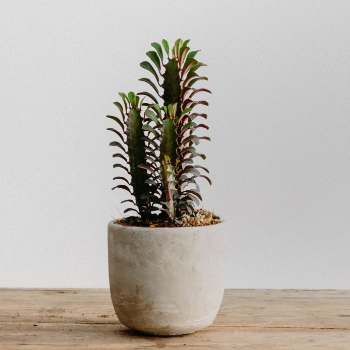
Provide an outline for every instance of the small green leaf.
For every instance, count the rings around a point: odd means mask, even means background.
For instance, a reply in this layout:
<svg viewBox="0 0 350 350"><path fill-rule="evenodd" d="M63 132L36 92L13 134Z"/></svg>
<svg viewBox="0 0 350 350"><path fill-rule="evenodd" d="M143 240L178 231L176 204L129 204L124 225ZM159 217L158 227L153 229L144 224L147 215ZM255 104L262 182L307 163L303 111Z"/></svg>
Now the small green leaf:
<svg viewBox="0 0 350 350"><path fill-rule="evenodd" d="M156 142L153 142L155 141L146 136L145 136L141 138L146 141L147 142L148 142L153 145L157 150L159 147Z"/></svg>
<svg viewBox="0 0 350 350"><path fill-rule="evenodd" d="M162 41L162 44L169 58L169 47L168 43L164 38Z"/></svg>
<svg viewBox="0 0 350 350"><path fill-rule="evenodd" d="M113 180L121 180L125 181L129 186L130 184L130 183L125 177L117 176L118 177L114 177Z"/></svg>
<svg viewBox="0 0 350 350"><path fill-rule="evenodd" d="M199 76L198 75L198 74L190 70L187 75L185 81L184 79L183 85L184 87L188 85L191 80Z"/></svg>
<svg viewBox="0 0 350 350"><path fill-rule="evenodd" d="M190 198L190 200L194 201L196 205L200 206L198 205L200 205L200 201L199 201L198 197L195 196L189 193L187 193L188 198Z"/></svg>
<svg viewBox="0 0 350 350"><path fill-rule="evenodd" d="M145 113L146 116L153 121L158 125L159 124L159 120L155 113L152 110L148 109Z"/></svg>
<svg viewBox="0 0 350 350"><path fill-rule="evenodd" d="M124 169L128 174L129 172L129 170L124 166L118 163L119 164L115 164L114 163L113 168L120 168Z"/></svg>
<svg viewBox="0 0 350 350"><path fill-rule="evenodd" d="M157 138L160 136L150 125L146 124L142 126L142 129L148 131L152 132Z"/></svg>
<svg viewBox="0 0 350 350"><path fill-rule="evenodd" d="M159 71L161 70L161 65L160 60L156 52L154 51L149 51L145 54L152 60L152 62L155 64Z"/></svg>
<svg viewBox="0 0 350 350"><path fill-rule="evenodd" d="M191 68L191 71L190 69L189 73L194 72L202 66L206 66L206 64L199 62L197 63L199 64L197 64Z"/></svg>
<svg viewBox="0 0 350 350"><path fill-rule="evenodd" d="M200 177L202 177L206 179L209 183L211 186L212 184L212 182L209 177L208 177L204 175L200 175Z"/></svg>
<svg viewBox="0 0 350 350"><path fill-rule="evenodd" d="M145 61L144 61L140 63L140 66L145 69L151 72L155 77L158 83L159 83L159 79L158 75L151 64L149 62Z"/></svg>
<svg viewBox="0 0 350 350"><path fill-rule="evenodd" d="M185 40L182 45L182 47L186 47L190 41L190 39L186 40Z"/></svg>
<svg viewBox="0 0 350 350"><path fill-rule="evenodd" d="M116 153L115 155L114 153L112 157L116 158L117 157L121 158L126 162L128 163L128 161L126 157L120 153Z"/></svg>
<svg viewBox="0 0 350 350"><path fill-rule="evenodd" d="M137 166L140 168L145 169L151 173L155 176L157 177L157 175L153 168L152 169L149 165L141 164Z"/></svg>
<svg viewBox="0 0 350 350"><path fill-rule="evenodd" d="M192 87L197 81L204 80L208 80L208 78L206 77L200 77L196 78L193 78L187 85L188 87Z"/></svg>
<svg viewBox="0 0 350 350"><path fill-rule="evenodd" d="M190 146L183 148L180 153L180 155L184 156L188 153L195 153L196 151L195 147L191 146Z"/></svg>
<svg viewBox="0 0 350 350"><path fill-rule="evenodd" d="M125 120L125 116L122 105L118 102L113 102L114 105L117 106L121 113L123 117L123 120Z"/></svg>
<svg viewBox="0 0 350 350"><path fill-rule="evenodd" d="M134 204L135 205L136 205L135 201L134 201L131 199L127 199L120 202L122 204L126 202L130 202Z"/></svg>
<svg viewBox="0 0 350 350"><path fill-rule="evenodd" d="M193 129L191 130L195 130L195 129L197 125L195 122L190 122L186 124L182 127L181 132L182 132L188 129L189 128Z"/></svg>
<svg viewBox="0 0 350 350"><path fill-rule="evenodd" d="M123 93L119 93L120 96L122 97L125 108L125 111L127 111L127 101L130 106L130 101L129 101L127 96Z"/></svg>
<svg viewBox="0 0 350 350"><path fill-rule="evenodd" d="M179 51L183 43L182 39L180 38L176 40L174 46L173 50L174 50L175 55L179 57Z"/></svg>
<svg viewBox="0 0 350 350"><path fill-rule="evenodd" d="M120 148L126 153L127 153L122 144L116 141L114 141L110 143L109 146L115 146Z"/></svg>
<svg viewBox="0 0 350 350"><path fill-rule="evenodd" d="M163 60L163 53L161 45L155 42L151 44L156 50L161 60L162 62Z"/></svg>
<svg viewBox="0 0 350 350"><path fill-rule="evenodd" d="M204 167L199 165L195 165L195 168L199 168L205 170L208 174L209 172L209 170L208 169Z"/></svg>
<svg viewBox="0 0 350 350"><path fill-rule="evenodd" d="M105 117L112 119L118 123L121 127L124 132L124 125L118 117L108 115Z"/></svg>
<svg viewBox="0 0 350 350"><path fill-rule="evenodd" d="M199 137L196 135L191 135L187 137L183 140L182 145L184 145L189 142L194 142L196 146L197 145L199 144Z"/></svg>
<svg viewBox="0 0 350 350"><path fill-rule="evenodd" d="M211 91L207 89L203 88L199 88L201 89L193 89L193 91L189 96L189 98L191 98L196 94L200 92L206 92L211 93Z"/></svg>
<svg viewBox="0 0 350 350"><path fill-rule="evenodd" d="M154 104L153 107L159 112L159 116L161 116L161 112L162 114L160 106L158 104Z"/></svg>
<svg viewBox="0 0 350 350"><path fill-rule="evenodd" d="M202 199L201 195L197 192L193 190L186 190L182 192L184 193L188 193L192 194L196 196L202 201Z"/></svg>
<svg viewBox="0 0 350 350"><path fill-rule="evenodd" d="M187 57L190 58L194 58L200 50L196 50L198 51L192 51L188 53Z"/></svg>
<svg viewBox="0 0 350 350"><path fill-rule="evenodd" d="M207 125L203 124L199 124L199 126L198 124L196 128L198 129L199 128L206 128L204 129L209 130L209 127Z"/></svg>
<svg viewBox="0 0 350 350"><path fill-rule="evenodd" d="M197 105L202 105L209 106L209 103L206 101L193 101L192 106L191 104L191 108L193 108Z"/></svg>
<svg viewBox="0 0 350 350"><path fill-rule="evenodd" d="M185 75L192 67L197 65L199 63L193 58L187 58L182 69L181 74L181 78L182 80Z"/></svg>
<svg viewBox="0 0 350 350"><path fill-rule="evenodd" d="M185 58L187 53L190 49L189 47L183 47L180 49L179 58L179 66L181 67L183 65L184 61Z"/></svg>
<svg viewBox="0 0 350 350"><path fill-rule="evenodd" d="M133 208L128 208L124 210L124 213L131 212L129 211L134 211L139 214L139 211Z"/></svg>
<svg viewBox="0 0 350 350"><path fill-rule="evenodd" d="M143 81L147 83L155 90L158 95L159 95L159 91L155 84L149 79L147 78L142 78L138 80Z"/></svg>
<svg viewBox="0 0 350 350"><path fill-rule="evenodd" d="M181 113L180 118L184 115L190 112L191 110L191 108L187 108Z"/></svg>
<svg viewBox="0 0 350 350"><path fill-rule="evenodd" d="M113 128L107 128L107 130L111 131L117 134L120 138L123 143L125 143L125 141L123 135L118 131Z"/></svg>
<svg viewBox="0 0 350 350"><path fill-rule="evenodd" d="M157 100L151 93L147 92L141 92L136 95L142 95L150 97L157 105L158 101Z"/></svg>
<svg viewBox="0 0 350 350"><path fill-rule="evenodd" d="M197 156L200 156L204 161L206 158L207 157L203 154L197 153L191 156L191 158L193 158Z"/></svg>
<svg viewBox="0 0 350 350"><path fill-rule="evenodd" d="M129 92L128 95L128 97L131 104L135 96L135 93L134 92Z"/></svg>
<svg viewBox="0 0 350 350"><path fill-rule="evenodd" d="M112 190L113 190L117 188L120 188L125 190L129 192L131 194L132 194L131 190L125 185L118 185L112 188Z"/></svg>

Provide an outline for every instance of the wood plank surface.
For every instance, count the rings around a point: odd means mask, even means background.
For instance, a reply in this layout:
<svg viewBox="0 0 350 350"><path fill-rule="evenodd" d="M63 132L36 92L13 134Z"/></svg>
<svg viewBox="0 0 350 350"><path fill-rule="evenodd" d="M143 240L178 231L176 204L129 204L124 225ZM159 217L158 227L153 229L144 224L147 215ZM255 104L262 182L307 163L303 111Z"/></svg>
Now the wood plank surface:
<svg viewBox="0 0 350 350"><path fill-rule="evenodd" d="M350 350L350 290L226 290L223 302L216 320L210 327L190 335L175 337L159 337L139 335L122 326L115 315L108 289L0 289L0 349L132 349L225 349L339 349Z"/></svg>

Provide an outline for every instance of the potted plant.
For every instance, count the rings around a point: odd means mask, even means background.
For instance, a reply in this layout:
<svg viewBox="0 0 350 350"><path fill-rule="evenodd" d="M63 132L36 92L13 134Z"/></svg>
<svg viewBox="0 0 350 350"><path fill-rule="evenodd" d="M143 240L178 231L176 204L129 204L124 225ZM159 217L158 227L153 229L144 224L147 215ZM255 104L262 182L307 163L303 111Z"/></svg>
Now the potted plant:
<svg viewBox="0 0 350 350"><path fill-rule="evenodd" d="M194 84L208 78L199 76L196 72L203 64L194 59L198 51L190 51L187 40L177 39L170 53L168 42L162 39L162 44L151 43L155 51L148 51L147 55L154 65L144 60L140 65L154 76L155 82L147 78L139 79L152 87L157 97L148 92L120 94L123 103L114 102L120 111L121 117L106 116L116 122L116 128L108 128L117 135L117 140L109 144L119 150L112 156L119 161L113 166L124 171L126 176L113 177L121 183L112 188L127 190L134 197L123 201L132 205L123 212L138 214L109 222L108 227L109 278L112 301L117 315L121 323L130 328L144 333L162 335L172 335L192 333L211 324L216 316L222 300L224 289L226 253L226 227L224 222L211 212L196 208L202 199L197 181L200 176L211 184L206 167L194 164L197 157L205 159L205 155L197 152L196 147L201 140L211 140L206 136L197 136L197 129L209 129L204 123L196 121L208 118L206 114L193 111L197 105L209 106L205 100L194 101L193 97L199 92L211 92L205 88L194 89Z"/></svg>

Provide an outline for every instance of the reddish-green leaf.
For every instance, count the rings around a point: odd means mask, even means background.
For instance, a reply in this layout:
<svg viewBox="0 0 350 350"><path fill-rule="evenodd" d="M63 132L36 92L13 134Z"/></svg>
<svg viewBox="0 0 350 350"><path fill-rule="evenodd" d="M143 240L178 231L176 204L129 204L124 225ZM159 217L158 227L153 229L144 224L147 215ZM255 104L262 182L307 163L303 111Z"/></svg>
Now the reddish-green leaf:
<svg viewBox="0 0 350 350"><path fill-rule="evenodd" d="M154 51L149 51L145 54L152 60L152 62L155 64L159 71L161 70L161 65L160 60L156 52Z"/></svg>
<svg viewBox="0 0 350 350"><path fill-rule="evenodd" d="M123 135L118 131L113 128L107 128L107 130L112 131L118 135L122 141L124 144L125 142Z"/></svg>
<svg viewBox="0 0 350 350"><path fill-rule="evenodd" d="M189 193L196 196L202 201L202 199L201 195L197 192L193 190L186 190L182 192L185 193Z"/></svg>
<svg viewBox="0 0 350 350"><path fill-rule="evenodd" d="M110 146L116 146L120 148L126 153L127 153L123 146L123 145L116 141L112 141L109 145Z"/></svg>
<svg viewBox="0 0 350 350"><path fill-rule="evenodd" d="M196 129L201 128L206 128L204 129L209 130L209 127L207 125L203 124L198 124L200 125L197 125Z"/></svg>
<svg viewBox="0 0 350 350"><path fill-rule="evenodd" d="M123 120L125 120L125 116L122 105L118 102L113 102L114 105L117 106L121 113L123 118Z"/></svg>
<svg viewBox="0 0 350 350"><path fill-rule="evenodd" d="M131 91L128 93L128 98L130 102L131 104L133 99L134 99L135 95L135 93Z"/></svg>
<svg viewBox="0 0 350 350"><path fill-rule="evenodd" d="M192 71L190 71L187 75L185 81L184 79L183 85L184 87L189 85L189 82L198 77L197 73L196 73Z"/></svg>
<svg viewBox="0 0 350 350"><path fill-rule="evenodd" d="M212 183L210 179L208 179L210 178L204 175L200 175L200 177L202 177L206 179L209 183L211 186L212 184Z"/></svg>
<svg viewBox="0 0 350 350"><path fill-rule="evenodd" d="M124 210L124 213L131 212L129 211L134 211L139 214L139 211L133 208L128 208Z"/></svg>
<svg viewBox="0 0 350 350"><path fill-rule="evenodd" d="M188 153L195 153L196 151L195 147L191 146L190 146L183 148L180 153L181 156L185 156Z"/></svg>
<svg viewBox="0 0 350 350"><path fill-rule="evenodd" d="M143 81L147 83L155 90L158 95L159 95L159 91L155 84L149 79L147 78L142 78L138 80Z"/></svg>
<svg viewBox="0 0 350 350"><path fill-rule="evenodd" d="M188 71L194 66L198 64L198 60L197 62L194 58L187 58L185 63L181 71L181 79L183 79L183 78Z"/></svg>
<svg viewBox="0 0 350 350"><path fill-rule="evenodd" d="M191 79L190 80L187 84L188 87L192 87L196 82L202 80L206 80L207 82L208 78L206 77L201 77L195 78L195 77Z"/></svg>
<svg viewBox="0 0 350 350"><path fill-rule="evenodd" d="M115 165L114 163L113 168L120 168L124 169L127 173L129 173L129 169L122 165L118 163L116 164Z"/></svg>
<svg viewBox="0 0 350 350"><path fill-rule="evenodd" d="M124 93L120 93L118 94L122 97L125 108L125 111L127 111L128 107L127 102L130 106L130 102L127 97Z"/></svg>
<svg viewBox="0 0 350 350"><path fill-rule="evenodd" d="M162 44L169 58L169 47L168 43L164 38L162 41Z"/></svg>
<svg viewBox="0 0 350 350"><path fill-rule="evenodd" d="M207 89L203 88L199 88L201 89L194 89L194 90L189 97L190 98L191 98L196 94L200 92L206 92L211 93L211 91Z"/></svg>
<svg viewBox="0 0 350 350"><path fill-rule="evenodd" d="M112 188L112 190L113 190L117 188L120 188L125 190L129 192L131 194L132 194L131 190L125 185L118 185Z"/></svg>
<svg viewBox="0 0 350 350"><path fill-rule="evenodd" d="M128 199L121 201L121 205L122 204L126 202L130 202L135 205L136 205L135 201L131 199Z"/></svg>
<svg viewBox="0 0 350 350"><path fill-rule="evenodd" d="M161 60L162 62L163 60L163 55L162 48L160 44L154 42L154 43L151 44L156 50Z"/></svg>
<svg viewBox="0 0 350 350"><path fill-rule="evenodd" d="M179 67L182 67L183 64L185 59L186 55L190 49L189 47L184 47L184 46L180 49L179 60Z"/></svg>
<svg viewBox="0 0 350 350"><path fill-rule="evenodd" d="M188 123L183 126L181 130L181 134L189 128L193 129L191 130L196 130L194 129L198 126L197 125L196 123L191 121L191 122Z"/></svg>
<svg viewBox="0 0 350 350"><path fill-rule="evenodd" d="M192 51L188 53L187 57L190 58L194 58L200 50L196 50L198 51Z"/></svg>
<svg viewBox="0 0 350 350"><path fill-rule="evenodd" d="M157 125L159 124L159 118L152 110L148 109L145 113L145 115Z"/></svg>
<svg viewBox="0 0 350 350"><path fill-rule="evenodd" d="M129 186L130 184L130 183L125 177L117 176L118 177L114 177L113 180L121 180L125 181Z"/></svg>
<svg viewBox="0 0 350 350"><path fill-rule="evenodd" d="M144 164L138 165L139 168L141 168L145 169L154 175L157 176L156 172L154 170L151 166Z"/></svg>
<svg viewBox="0 0 350 350"><path fill-rule="evenodd" d="M159 148L158 144L153 140L146 136L141 139L146 140L144 141L149 142L151 144L157 149Z"/></svg>
<svg viewBox="0 0 350 350"><path fill-rule="evenodd" d="M145 69L151 72L155 77L158 83L159 83L159 79L158 75L151 64L149 62L145 61L144 61L140 63L140 66Z"/></svg>
<svg viewBox="0 0 350 350"><path fill-rule="evenodd" d="M144 95L149 97L156 103L158 103L157 99L150 93L148 92L140 92L142 93L138 93L138 95Z"/></svg>
<svg viewBox="0 0 350 350"><path fill-rule="evenodd" d="M208 169L204 167L199 165L195 165L195 168L199 168L205 170L208 174L209 172L209 170Z"/></svg>
<svg viewBox="0 0 350 350"><path fill-rule="evenodd" d="M128 162L127 158L123 155L119 153L115 153L117 154L113 154L114 159L116 157L117 157L121 158L127 162L128 164Z"/></svg>
<svg viewBox="0 0 350 350"><path fill-rule="evenodd" d="M196 117L199 116L200 117L204 117L202 118L207 119L207 114L203 114L193 113L191 114L192 120Z"/></svg>
<svg viewBox="0 0 350 350"><path fill-rule="evenodd" d="M118 117L107 115L106 117L111 119L117 122L121 127L124 133L125 129L124 131L124 125L120 119Z"/></svg>
<svg viewBox="0 0 350 350"><path fill-rule="evenodd" d="M150 125L146 124L142 126L142 129L148 131L152 132L155 136L156 138L160 138L158 137L160 136Z"/></svg>
<svg viewBox="0 0 350 350"><path fill-rule="evenodd" d="M199 137L196 135L191 135L187 137L183 140L183 141L181 145L185 145L189 142L194 142L196 146L197 145L199 144Z"/></svg>

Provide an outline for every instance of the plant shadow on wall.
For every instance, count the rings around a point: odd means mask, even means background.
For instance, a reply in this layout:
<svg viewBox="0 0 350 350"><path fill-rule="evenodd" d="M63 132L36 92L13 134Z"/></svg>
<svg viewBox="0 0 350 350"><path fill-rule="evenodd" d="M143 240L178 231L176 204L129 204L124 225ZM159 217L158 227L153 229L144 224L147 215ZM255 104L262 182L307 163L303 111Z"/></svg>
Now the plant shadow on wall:
<svg viewBox="0 0 350 350"><path fill-rule="evenodd" d="M198 226L215 224L220 221L218 217L208 211L196 209L202 199L197 181L198 177L205 178L211 185L211 181L207 175L208 169L195 163L197 157L205 159L205 155L197 152L197 147L201 139L210 141L209 136L200 136L196 134L198 129L210 129L202 120L207 118L207 114L194 112L195 107L199 105L209 106L205 100L193 101L194 97L201 92L212 93L206 88L194 88L195 84L208 78L197 75L197 70L205 65L194 58L200 50L190 51L188 40L177 39L170 53L168 42L162 39L162 44L152 43L154 50L146 53L153 65L147 61L141 62L140 66L152 74L155 81L145 78L139 79L153 88L152 93L144 91L136 94L132 91L127 94L121 93L122 103L114 102L122 117L106 116L116 122L116 128L107 128L118 136L118 141L114 141L109 144L119 150L112 156L120 161L112 166L125 172L127 177L118 175L112 179L122 182L112 188L126 190L135 197L121 202L133 204L124 213L137 212L137 216L130 216L119 221L120 224L155 227L160 226Z"/></svg>

